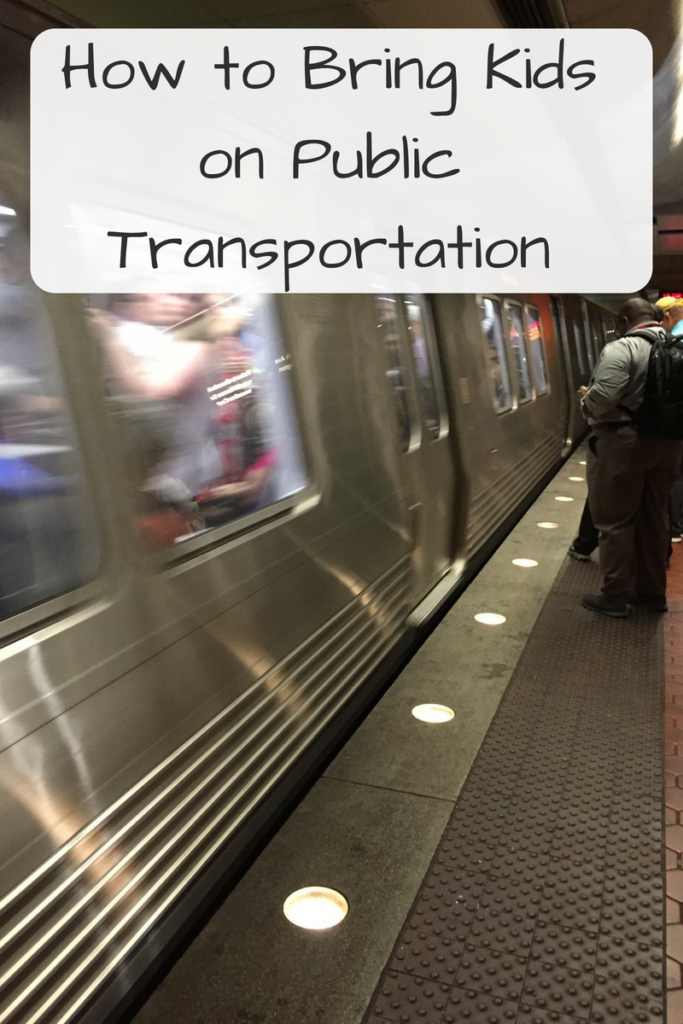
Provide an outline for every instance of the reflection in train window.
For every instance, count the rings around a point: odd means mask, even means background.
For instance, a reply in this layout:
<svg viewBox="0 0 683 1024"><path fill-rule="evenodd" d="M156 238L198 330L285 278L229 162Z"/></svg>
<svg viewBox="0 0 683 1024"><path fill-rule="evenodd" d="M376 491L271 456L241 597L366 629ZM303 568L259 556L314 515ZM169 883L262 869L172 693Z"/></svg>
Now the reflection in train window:
<svg viewBox="0 0 683 1024"><path fill-rule="evenodd" d="M539 311L535 306L525 306L527 334L530 343L537 395L546 394L548 390L546 361Z"/></svg>
<svg viewBox="0 0 683 1024"><path fill-rule="evenodd" d="M100 557L92 507L84 483L56 356L54 338L41 293L34 287L29 270L29 241L5 199L0 195L0 422L0 618L7 617L80 586L93 577Z"/></svg>
<svg viewBox="0 0 683 1024"><path fill-rule="evenodd" d="M376 309L378 316L377 328L379 329L388 365L386 375L389 382L396 416L398 423L401 449L404 453L409 450L412 438L413 426L411 422L406 369L403 360L403 352L401 344L401 328L396 297L383 295L375 296Z"/></svg>
<svg viewBox="0 0 683 1024"><path fill-rule="evenodd" d="M92 308L89 317L103 349L111 407L118 426L135 495L135 526L148 546L158 548L182 542L267 507L304 489L307 481L290 386L293 359L281 336L271 301L266 297L140 293L108 296L102 308Z"/></svg>
<svg viewBox="0 0 683 1024"><path fill-rule="evenodd" d="M499 413L512 408L512 394L502 322L500 301L482 296L479 301L482 332L487 345L486 350L489 379L491 383L492 393L495 408Z"/></svg>
<svg viewBox="0 0 683 1024"><path fill-rule="evenodd" d="M585 362L583 350L583 345L580 328L577 322L574 319L572 322L575 346L578 362L580 376L585 376Z"/></svg>
<svg viewBox="0 0 683 1024"><path fill-rule="evenodd" d="M505 305L509 328L509 340L514 355L518 381L519 395L519 401L524 402L529 400L533 397L532 386L523 326L521 307L515 303L506 301Z"/></svg>
<svg viewBox="0 0 683 1024"><path fill-rule="evenodd" d="M420 401L427 433L430 438L435 439L440 436L444 405L443 392L438 367L438 360L426 301L423 296L407 295L404 300L410 342L413 354L416 377L419 387Z"/></svg>

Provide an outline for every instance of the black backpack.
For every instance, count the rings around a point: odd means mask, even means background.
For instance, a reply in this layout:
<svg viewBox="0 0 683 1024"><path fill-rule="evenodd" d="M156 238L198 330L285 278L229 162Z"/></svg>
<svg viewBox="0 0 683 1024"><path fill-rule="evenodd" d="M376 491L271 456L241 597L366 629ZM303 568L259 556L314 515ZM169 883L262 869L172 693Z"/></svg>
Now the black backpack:
<svg viewBox="0 0 683 1024"><path fill-rule="evenodd" d="M678 338L668 335L665 340L655 340L652 344L649 358L647 378L642 403L632 415L639 434L683 440L683 337Z"/></svg>

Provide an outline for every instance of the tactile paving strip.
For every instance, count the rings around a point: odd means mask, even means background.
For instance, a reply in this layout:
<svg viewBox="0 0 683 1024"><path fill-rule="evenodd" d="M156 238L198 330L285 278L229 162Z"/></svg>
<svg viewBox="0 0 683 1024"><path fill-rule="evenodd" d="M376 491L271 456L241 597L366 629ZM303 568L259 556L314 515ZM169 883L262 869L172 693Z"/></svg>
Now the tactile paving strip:
<svg viewBox="0 0 683 1024"><path fill-rule="evenodd" d="M662 872L662 711L664 674L661 618L645 613L616 621L581 608L580 596L600 589L596 565L566 561L546 601L461 794L449 824L366 1015L365 1024L587 1024L664 1024L664 892Z"/></svg>

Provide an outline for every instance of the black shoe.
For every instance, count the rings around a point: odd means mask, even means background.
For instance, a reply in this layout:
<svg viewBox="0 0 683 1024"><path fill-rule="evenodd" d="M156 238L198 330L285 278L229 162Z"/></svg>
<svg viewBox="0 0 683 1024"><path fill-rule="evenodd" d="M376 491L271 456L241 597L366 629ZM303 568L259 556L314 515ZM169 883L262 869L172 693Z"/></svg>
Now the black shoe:
<svg viewBox="0 0 683 1024"><path fill-rule="evenodd" d="M576 560L582 561L589 560L592 552L594 549L589 550L579 547L576 542L573 542L568 551L569 556Z"/></svg>
<svg viewBox="0 0 683 1024"><path fill-rule="evenodd" d="M628 603L643 610L650 611L657 613L664 613L668 611L666 599L657 595L645 594L638 594L635 598L629 599Z"/></svg>
<svg viewBox="0 0 683 1024"><path fill-rule="evenodd" d="M629 609L627 597L618 595L612 595L601 593L597 594L586 595L582 600L582 605L586 608L611 617L620 618L626 618L629 614Z"/></svg>

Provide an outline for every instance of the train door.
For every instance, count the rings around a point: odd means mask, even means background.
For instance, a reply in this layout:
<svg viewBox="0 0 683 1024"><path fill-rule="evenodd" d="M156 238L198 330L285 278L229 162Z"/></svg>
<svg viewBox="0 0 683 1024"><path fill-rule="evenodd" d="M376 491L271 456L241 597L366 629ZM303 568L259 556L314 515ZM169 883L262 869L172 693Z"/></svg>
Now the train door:
<svg viewBox="0 0 683 1024"><path fill-rule="evenodd" d="M564 311L561 300L555 296L550 296L550 307L555 337L555 341L562 373L564 389L566 398L564 424L564 434L567 446L571 444L576 430L576 403L574 399L574 375L573 362L570 350Z"/></svg>
<svg viewBox="0 0 683 1024"><path fill-rule="evenodd" d="M448 570L451 563L453 498L455 478L443 384L430 309L426 297L417 295L376 296L377 322L387 357L387 375L399 424L413 546L413 584L411 596L413 605L432 588Z"/></svg>

